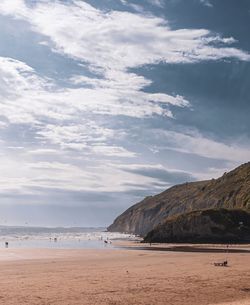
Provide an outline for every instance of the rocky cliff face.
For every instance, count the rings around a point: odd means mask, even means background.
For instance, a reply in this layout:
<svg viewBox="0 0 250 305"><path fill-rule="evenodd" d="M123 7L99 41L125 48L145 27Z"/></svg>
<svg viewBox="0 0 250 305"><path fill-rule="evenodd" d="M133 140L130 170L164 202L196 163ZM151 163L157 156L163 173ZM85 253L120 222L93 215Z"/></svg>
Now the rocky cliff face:
<svg viewBox="0 0 250 305"><path fill-rule="evenodd" d="M175 186L155 196L148 197L131 207L118 217L116 218L114 222L107 230L111 231L128 232L138 234L144 236L156 226L165 221L168 217L196 210L212 208L240 208L250 210L250 162L249 162L228 173L226 173L220 178L207 181L193 182Z"/></svg>
<svg viewBox="0 0 250 305"><path fill-rule="evenodd" d="M144 239L145 242L193 242L205 243L212 242L224 242L228 243L237 242L250 242L250 213L243 210L211 209L207 210L195 211L172 217L172 218L167 219L165 223L158 226L148 233Z"/></svg>

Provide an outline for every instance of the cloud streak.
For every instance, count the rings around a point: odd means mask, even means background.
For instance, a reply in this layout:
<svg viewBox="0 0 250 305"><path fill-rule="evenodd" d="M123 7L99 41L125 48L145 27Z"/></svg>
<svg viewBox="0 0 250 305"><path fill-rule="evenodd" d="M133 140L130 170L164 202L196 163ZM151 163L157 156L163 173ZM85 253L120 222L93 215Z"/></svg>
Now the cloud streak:
<svg viewBox="0 0 250 305"><path fill-rule="evenodd" d="M147 165L143 164L132 164L128 165L123 165L119 167L126 172L129 172L134 173L143 176L154 178L158 180L163 183L164 186L177 184L189 181L194 181L197 179L189 173L184 172L182 171L172 170L168 169L163 166L159 164L149 165L148 163Z"/></svg>
<svg viewBox="0 0 250 305"><path fill-rule="evenodd" d="M129 12L115 11L104 12L83 1L70 1L66 3L55 1L39 1L30 7L22 0L16 0L10 4L9 0L2 0L0 6L0 12L29 22L33 30L49 38L55 51L88 63L95 68L99 68L105 72L111 70L123 71L127 69L160 62L173 63L190 63L205 60L215 60L234 57L240 60L250 60L250 55L244 51L226 46L234 41L230 39L225 39L211 33L205 29L186 29L172 30L164 19L150 15L134 14Z"/></svg>
<svg viewBox="0 0 250 305"><path fill-rule="evenodd" d="M250 147L244 146L234 142L229 144L217 141L211 138L206 137L196 131L183 131L182 133L174 131L157 130L153 133L158 136L165 137L162 141L168 143L165 147L171 149L184 153L195 154L203 157L210 158L226 160L236 163L248 162L250 159ZM163 147L159 147L161 150Z"/></svg>
<svg viewBox="0 0 250 305"><path fill-rule="evenodd" d="M163 107L162 104L183 107L190 105L182 96L172 96L161 93L146 93L141 90L151 82L143 78L134 74L123 74L119 80L115 81L111 79L100 80L86 77L73 77L71 81L77 84L83 83L83 87L73 88L65 88L56 87L53 81L38 76L34 70L24 63L13 59L0 57L0 67L1 93L2 101L0 107L2 116L6 117L10 123L29 123L38 124L44 121L44 119L54 120L56 123L65 121L65 122L79 119L81 113L90 113L116 115L124 115L134 117L146 117L155 114L172 117L171 111Z"/></svg>
<svg viewBox="0 0 250 305"><path fill-rule="evenodd" d="M213 6L213 4L208 0L200 0L201 3L206 6L212 8Z"/></svg>

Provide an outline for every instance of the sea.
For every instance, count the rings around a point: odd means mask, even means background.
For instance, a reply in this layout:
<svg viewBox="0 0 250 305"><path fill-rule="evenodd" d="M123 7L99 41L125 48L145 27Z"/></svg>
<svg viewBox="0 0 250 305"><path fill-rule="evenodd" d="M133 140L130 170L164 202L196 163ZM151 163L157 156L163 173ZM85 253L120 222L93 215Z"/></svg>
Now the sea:
<svg viewBox="0 0 250 305"><path fill-rule="evenodd" d="M90 228L72 227L68 228L62 227L51 228L43 227L28 227L0 226L0 248L48 248L71 249L104 249L109 248L116 249L115 241L119 240L130 241L138 239L135 235L121 233L109 232L104 228Z"/></svg>

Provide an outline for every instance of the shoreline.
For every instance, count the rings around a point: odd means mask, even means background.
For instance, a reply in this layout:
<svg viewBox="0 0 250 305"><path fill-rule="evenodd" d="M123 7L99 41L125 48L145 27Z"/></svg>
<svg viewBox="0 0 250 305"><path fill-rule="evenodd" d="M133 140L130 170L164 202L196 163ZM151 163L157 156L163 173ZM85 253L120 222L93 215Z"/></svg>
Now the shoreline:
<svg viewBox="0 0 250 305"><path fill-rule="evenodd" d="M250 243L240 244L232 244L228 245L224 244L210 244L212 243L207 244L201 243L202 244L194 243L151 243L153 244L146 243L142 243L138 241L118 241L113 244L118 246L116 247L123 249L153 251L177 252L187 252L210 253L250 253Z"/></svg>
<svg viewBox="0 0 250 305"><path fill-rule="evenodd" d="M77 254L87 252L85 253L96 251L96 252L103 251L141 251L147 252L184 253L191 253L224 254L250 254L250 244L244 244L230 245L229 247L225 247L225 245L219 244L160 244L162 243L154 244L140 243L139 241L123 240L116 240L110 245L97 248L96 247L82 248L66 248L44 247L38 248L18 247L0 248L0 261L18 260L33 259L45 259L53 257L59 258L62 257L62 258Z"/></svg>
<svg viewBox="0 0 250 305"><path fill-rule="evenodd" d="M186 253L190 252L197 253L250 253L250 249L228 249L218 248L214 247L214 248L205 247L185 246L174 246L166 247L154 246L134 247L128 246L127 248L125 245L124 249L136 250L153 251L175 252L182 252Z"/></svg>

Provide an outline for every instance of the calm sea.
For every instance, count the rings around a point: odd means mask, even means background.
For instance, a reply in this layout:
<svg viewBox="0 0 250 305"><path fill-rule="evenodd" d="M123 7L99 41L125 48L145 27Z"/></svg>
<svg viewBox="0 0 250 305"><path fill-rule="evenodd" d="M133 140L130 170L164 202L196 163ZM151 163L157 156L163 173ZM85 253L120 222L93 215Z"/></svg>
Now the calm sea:
<svg viewBox="0 0 250 305"><path fill-rule="evenodd" d="M113 242L116 240L134 240L136 236L132 235L119 233L107 232L105 228L81 228L77 227L69 228L55 228L33 227L16 227L0 226L0 248L46 248L77 249L84 248L88 249L105 248L114 248Z"/></svg>

